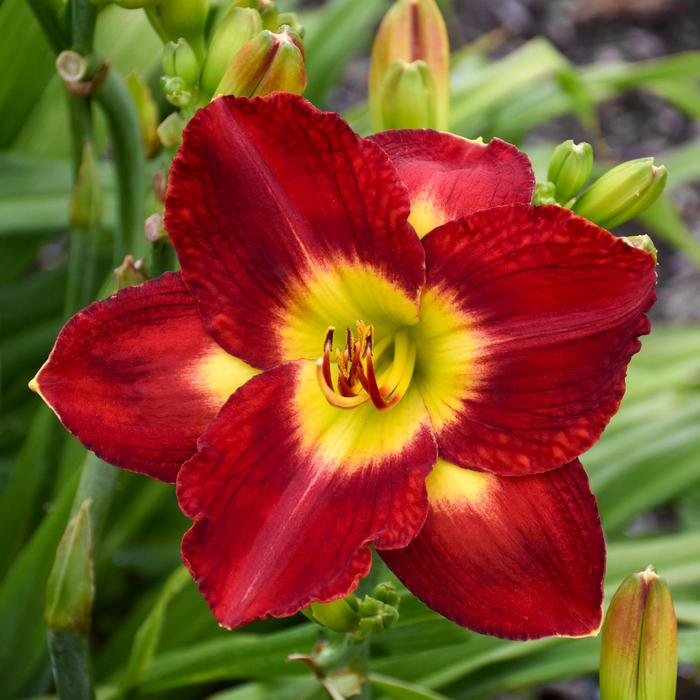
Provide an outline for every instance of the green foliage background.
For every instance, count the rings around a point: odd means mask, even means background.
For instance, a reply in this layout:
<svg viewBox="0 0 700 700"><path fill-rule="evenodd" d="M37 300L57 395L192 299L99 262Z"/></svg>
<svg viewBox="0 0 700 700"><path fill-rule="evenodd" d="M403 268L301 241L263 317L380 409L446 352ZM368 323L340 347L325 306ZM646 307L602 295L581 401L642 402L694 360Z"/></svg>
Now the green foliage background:
<svg viewBox="0 0 700 700"><path fill-rule="evenodd" d="M0 699L39 697L52 691L42 610L46 580L73 502L81 469L99 479L116 480L115 493L96 540L96 603L92 634L94 669L100 697L266 700L323 698L323 692L304 664L286 662L289 653L310 651L320 630L303 618L258 623L232 633L219 629L179 562L179 541L188 524L177 508L172 487L105 467L73 440L25 385L46 357L66 315L67 256L65 252L71 184L69 128L64 89L54 69L51 51L25 0L5 0L0 5L0 349L2 401L0 432ZM610 546L606 591L611 594L623 577L652 563L673 587L680 623L680 655L684 665L700 663L700 327L656 327L630 368L628 392L621 410L599 444L583 458L598 498ZM466 46L453 56L452 130L471 137L496 135L519 144L534 127L563 114L573 114L594 130L597 104L627 90L645 90L660 95L693 120L700 118L700 51L642 62L574 66L546 40L538 37L495 62L486 57L484 42ZM405 593L398 626L372 638L370 669L375 697L402 700L483 698L502 690L526 689L537 683L597 671L598 640L553 640L519 643L479 636L451 624ZM318 9L302 12L309 77L308 97L322 108L354 55L368 49L373 27L388 5L387 0L331 0ZM109 7L100 14L96 44L120 74L137 71L157 87L160 43L140 12ZM642 217L640 228L671 244L700 266L700 246L675 210L668 195L680 185L700 179L700 139L657 157L670 168L669 193ZM98 274L84 294L94 297L113 267L112 246L116 222L112 150L103 118L97 113L102 180L106 194L106 211L98 242ZM630 536L630 524L662 505L673 509L675 527ZM366 106L358 105L345 114L358 131L369 131ZM551 144L529 152L541 176ZM377 562L373 580L391 578ZM165 155L146 165L146 175L152 174ZM144 211L154 204L143 186Z"/></svg>

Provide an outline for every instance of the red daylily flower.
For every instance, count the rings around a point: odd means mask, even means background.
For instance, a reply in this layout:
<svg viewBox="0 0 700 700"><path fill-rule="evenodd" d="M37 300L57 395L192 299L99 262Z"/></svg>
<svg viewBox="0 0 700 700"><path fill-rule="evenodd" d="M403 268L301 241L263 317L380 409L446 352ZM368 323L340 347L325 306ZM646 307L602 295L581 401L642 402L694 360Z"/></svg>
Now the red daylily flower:
<svg viewBox="0 0 700 700"><path fill-rule="evenodd" d="M259 618L292 614L310 603L346 596L370 569L372 544L411 591L444 616L477 631L516 639L595 633L600 625L605 551L596 505L578 457L597 440L623 396L626 365L650 327L644 314L654 301L655 271L652 257L562 208L530 206L534 179L526 156L499 139L486 144L432 131L396 131L362 140L337 115L320 112L301 98L280 93L263 99L219 98L192 118L170 174L165 222L183 268L92 305L69 320L33 384L71 432L106 461L167 481L176 481L179 506L195 522L183 540L182 556L220 623L231 628ZM334 351L331 325L342 330L342 341Z"/></svg>

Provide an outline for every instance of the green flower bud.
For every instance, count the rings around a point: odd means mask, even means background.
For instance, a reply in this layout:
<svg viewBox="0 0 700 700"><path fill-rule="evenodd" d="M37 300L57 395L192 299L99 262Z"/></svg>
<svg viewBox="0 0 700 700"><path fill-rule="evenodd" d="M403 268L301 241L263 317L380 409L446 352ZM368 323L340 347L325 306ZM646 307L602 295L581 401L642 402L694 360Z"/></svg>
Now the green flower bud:
<svg viewBox="0 0 700 700"><path fill-rule="evenodd" d="M576 144L570 139L557 146L554 150L550 161L547 178L556 188L556 198L559 203L564 204L576 196L586 183L590 176L593 164L593 151L591 145L585 142Z"/></svg>
<svg viewBox="0 0 700 700"><path fill-rule="evenodd" d="M646 571L630 576L622 583L612 600L602 630L600 670L600 684L601 700L673 700L675 695L677 672L677 624L669 585L649 567Z"/></svg>
<svg viewBox="0 0 700 700"><path fill-rule="evenodd" d="M173 112L165 118L157 128L157 134L162 144L167 148L174 148L180 145L182 138L182 134L186 123L183 117L178 112Z"/></svg>
<svg viewBox="0 0 700 700"><path fill-rule="evenodd" d="M117 291L130 286L141 284L147 279L142 259L136 260L131 255L127 255L120 266L114 269L115 281L115 288Z"/></svg>
<svg viewBox="0 0 700 700"><path fill-rule="evenodd" d="M208 50L201 78L201 86L205 93L210 95L214 93L226 70L228 64L245 43L262 31L262 21L258 12L254 9L246 8L232 7L224 16L215 29Z"/></svg>
<svg viewBox="0 0 700 700"><path fill-rule="evenodd" d="M533 197L533 204L537 206L546 205L553 205L557 204L556 195L556 186L551 182L538 182L535 187L535 191Z"/></svg>
<svg viewBox="0 0 700 700"><path fill-rule="evenodd" d="M79 229L89 229L99 223L102 213L102 190L100 183L98 164L92 143L88 141L84 144L81 162L78 171L72 194L69 213L69 219L72 226Z"/></svg>
<svg viewBox="0 0 700 700"><path fill-rule="evenodd" d="M373 598L393 607L398 609L400 602L400 596L391 583L385 582L377 585L372 593Z"/></svg>
<svg viewBox="0 0 700 700"><path fill-rule="evenodd" d="M162 63L164 76L168 78L176 77L181 78L188 87L192 86L197 82L200 71L200 66L196 56L193 50L184 38L180 38L176 41L169 42L163 47Z"/></svg>
<svg viewBox="0 0 700 700"><path fill-rule="evenodd" d="M292 12L286 12L282 13L279 13L278 20L278 25L276 29L286 25L290 30L292 32L301 38L304 38L304 27L300 22L296 13Z"/></svg>
<svg viewBox="0 0 700 700"><path fill-rule="evenodd" d="M389 67L382 85L380 93L381 119L381 129L422 128L438 128L438 119L435 83L428 65L422 59L409 64L402 60L397 60Z"/></svg>
<svg viewBox="0 0 700 700"><path fill-rule="evenodd" d="M643 250L648 253L651 254L655 262L657 262L658 252L650 236L646 235L638 235L634 236L623 237L622 240L630 246Z"/></svg>
<svg viewBox="0 0 700 700"><path fill-rule="evenodd" d="M186 82L181 77L171 77L163 76L161 80L162 89L165 96L168 101L175 106L180 107L185 107L191 102L192 94Z"/></svg>
<svg viewBox="0 0 700 700"><path fill-rule="evenodd" d="M51 631L68 630L87 632L90 626L90 620L94 594L94 586L90 500L88 499L81 506L78 512L69 522L59 545L47 585L44 614L47 625Z"/></svg>
<svg viewBox="0 0 700 700"><path fill-rule="evenodd" d="M620 164L606 173L592 184L590 188L578 199L573 208L574 212L607 229L613 229L647 209L662 193L665 187L668 173L664 166L654 166L654 158L641 158Z"/></svg>
<svg viewBox="0 0 700 700"><path fill-rule="evenodd" d="M347 596L349 597L327 603L313 603L306 609L305 613L315 622L336 632L351 632L356 629L360 619L357 609L356 600L354 596Z"/></svg>
<svg viewBox="0 0 700 700"><path fill-rule="evenodd" d="M411 64L422 60L427 66L432 79L431 91L433 104L430 110L432 123L439 129L447 129L449 108L449 43L445 23L435 0L397 0L384 17L377 33L371 55L369 83L369 100L373 129L378 130L389 128L384 124L385 102L385 82L390 69L396 71L395 65L398 60ZM415 75L410 78L415 83L419 83Z"/></svg>
<svg viewBox="0 0 700 700"><path fill-rule="evenodd" d="M158 4L150 6L148 10L149 18L155 26L160 35L172 41L176 41L180 37L186 39L198 57L202 58L204 54L204 32L209 10L209 0L162 0Z"/></svg>
<svg viewBox="0 0 700 700"><path fill-rule="evenodd" d="M262 96L278 91L283 91L301 94L306 86L306 74L302 47L298 37L287 31L275 33L264 30L244 45L229 64L223 77L215 91L215 95Z"/></svg>

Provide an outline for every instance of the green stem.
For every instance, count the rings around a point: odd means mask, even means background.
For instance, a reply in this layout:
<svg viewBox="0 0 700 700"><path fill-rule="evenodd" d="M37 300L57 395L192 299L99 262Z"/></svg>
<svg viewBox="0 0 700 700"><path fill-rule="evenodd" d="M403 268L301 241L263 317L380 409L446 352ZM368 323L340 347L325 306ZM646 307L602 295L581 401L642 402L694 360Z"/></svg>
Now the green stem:
<svg viewBox="0 0 700 700"><path fill-rule="evenodd" d="M54 52L57 54L62 50L68 46L69 42L68 36L50 3L45 0L28 0L28 3L41 27Z"/></svg>
<svg viewBox="0 0 700 700"><path fill-rule="evenodd" d="M94 37L97 14L97 6L88 0L71 0L70 5L70 12L72 41L71 42L73 50L85 57L89 57L93 53Z"/></svg>
<svg viewBox="0 0 700 700"><path fill-rule="evenodd" d="M115 264L121 263L126 253L131 253L140 258L146 253L148 244L143 233L144 214L143 209L144 187L143 174L144 168L142 139L136 110L124 80L116 71L110 70L105 82L96 90L95 98L105 114L111 133L117 184L119 222L118 231L115 237Z"/></svg>
<svg viewBox="0 0 700 700"><path fill-rule="evenodd" d="M73 630L48 630L48 643L51 659L51 663L56 685L57 695L60 700L94 700L95 696L92 680L89 647L86 635L81 632Z"/></svg>

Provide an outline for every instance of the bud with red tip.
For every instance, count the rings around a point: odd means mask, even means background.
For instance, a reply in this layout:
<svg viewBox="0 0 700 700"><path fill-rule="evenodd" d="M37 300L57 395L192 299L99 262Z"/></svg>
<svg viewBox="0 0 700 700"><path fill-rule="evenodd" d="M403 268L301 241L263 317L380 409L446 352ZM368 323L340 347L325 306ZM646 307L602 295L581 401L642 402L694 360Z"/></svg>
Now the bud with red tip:
<svg viewBox="0 0 700 700"><path fill-rule="evenodd" d="M391 89L384 84L386 80L397 82L397 60L414 67L403 77L416 90L421 82L425 91L426 83L430 83L428 90L434 103L434 109L430 110L430 124L425 123L421 126L433 126L439 129L447 129L449 108L449 45L445 23L435 0L397 0L384 17L377 33L372 52L369 82L369 98L373 129L380 130L387 128L384 114L387 104L385 97ZM419 61L424 62L422 70L415 63ZM430 74L430 80L426 79L426 74Z"/></svg>
<svg viewBox="0 0 700 700"><path fill-rule="evenodd" d="M282 91L301 94L306 86L306 74L302 44L298 36L285 29L276 34L265 29L244 45L230 62L223 77L215 91L214 96L225 95L245 96L249 97L266 95L276 91Z"/></svg>
<svg viewBox="0 0 700 700"><path fill-rule="evenodd" d="M648 567L645 571L628 577L621 585L612 600L603 625L601 646L600 679L601 700L673 700L675 695L677 672L677 625L670 588L666 582L656 574L652 567Z"/></svg>

